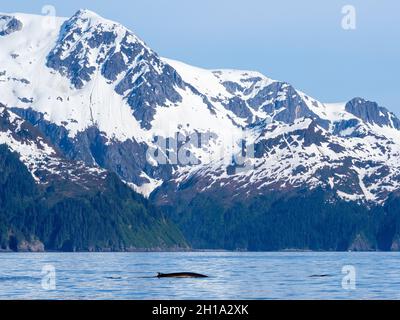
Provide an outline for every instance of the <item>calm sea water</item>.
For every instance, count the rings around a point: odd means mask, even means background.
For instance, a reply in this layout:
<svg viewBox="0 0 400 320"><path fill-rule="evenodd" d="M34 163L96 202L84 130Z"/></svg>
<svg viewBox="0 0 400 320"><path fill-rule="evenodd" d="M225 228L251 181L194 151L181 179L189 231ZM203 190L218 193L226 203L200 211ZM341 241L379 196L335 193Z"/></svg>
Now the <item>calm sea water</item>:
<svg viewBox="0 0 400 320"><path fill-rule="evenodd" d="M281 253L191 252L189 253L0 253L0 299L382 299L400 299L400 253ZM203 279L168 279L148 278L159 272L180 272L182 271L204 273L211 277ZM345 281L346 289L342 287L343 276L342 268L347 265L353 266L355 270L355 289L348 289L350 282ZM42 280L52 276L51 272L42 274L42 268L47 265L54 266L56 290L46 290L51 282L46 282L43 289ZM315 275L326 275L321 278Z"/></svg>

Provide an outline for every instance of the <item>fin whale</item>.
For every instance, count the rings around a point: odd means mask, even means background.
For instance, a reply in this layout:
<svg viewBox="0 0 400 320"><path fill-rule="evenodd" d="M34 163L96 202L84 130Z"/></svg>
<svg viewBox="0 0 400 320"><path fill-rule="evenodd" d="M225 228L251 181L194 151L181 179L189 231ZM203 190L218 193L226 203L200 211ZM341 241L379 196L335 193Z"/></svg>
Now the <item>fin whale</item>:
<svg viewBox="0 0 400 320"><path fill-rule="evenodd" d="M178 273L158 273L156 277L159 278L205 278L209 276L205 275L196 273L186 272L180 272Z"/></svg>

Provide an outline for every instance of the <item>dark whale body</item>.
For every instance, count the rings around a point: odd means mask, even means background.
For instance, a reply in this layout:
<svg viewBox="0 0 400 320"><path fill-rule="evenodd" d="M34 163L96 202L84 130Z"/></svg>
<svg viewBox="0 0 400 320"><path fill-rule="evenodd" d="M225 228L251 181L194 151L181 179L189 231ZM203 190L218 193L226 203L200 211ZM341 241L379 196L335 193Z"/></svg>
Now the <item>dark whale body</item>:
<svg viewBox="0 0 400 320"><path fill-rule="evenodd" d="M167 274L162 273L158 273L157 277L160 278L205 278L209 276L207 276L202 274L187 272L182 272L178 273L165 273Z"/></svg>

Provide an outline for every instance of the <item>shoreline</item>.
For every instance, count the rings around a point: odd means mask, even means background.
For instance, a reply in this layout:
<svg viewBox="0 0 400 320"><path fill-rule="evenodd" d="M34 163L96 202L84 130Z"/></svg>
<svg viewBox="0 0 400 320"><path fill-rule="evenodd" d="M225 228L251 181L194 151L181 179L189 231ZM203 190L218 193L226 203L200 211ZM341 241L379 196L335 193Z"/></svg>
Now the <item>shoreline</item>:
<svg viewBox="0 0 400 320"><path fill-rule="evenodd" d="M73 253L89 253L94 254L121 253L392 253L397 253L400 251L393 251L367 250L363 251L361 250L355 251L347 250L349 251L311 250L292 249L288 250L284 249L283 250L265 251L233 250L215 249L217 250L209 249L201 249L179 250L150 250L138 250L116 251L51 251L53 250L45 251L20 251L0 250L0 254L16 254L21 253L25 254L28 253L35 254L58 253L66 254Z"/></svg>

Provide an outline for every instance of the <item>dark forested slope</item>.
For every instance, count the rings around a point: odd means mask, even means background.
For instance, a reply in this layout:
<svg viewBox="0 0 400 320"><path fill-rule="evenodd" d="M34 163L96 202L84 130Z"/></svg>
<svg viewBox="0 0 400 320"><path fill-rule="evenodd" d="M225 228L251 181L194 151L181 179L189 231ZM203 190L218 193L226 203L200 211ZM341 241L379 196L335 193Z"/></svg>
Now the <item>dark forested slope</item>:
<svg viewBox="0 0 400 320"><path fill-rule="evenodd" d="M162 214L145 199L133 191L124 184L113 174L108 174L103 183L88 189L82 187L72 182L62 182L56 180L44 186L36 184L30 173L20 161L17 154L10 152L6 145L0 145L0 245L2 250L29 250L33 251L48 250L59 250L68 251L87 250L91 251L159 249L185 248L186 244L181 234L175 226L164 218Z"/></svg>

